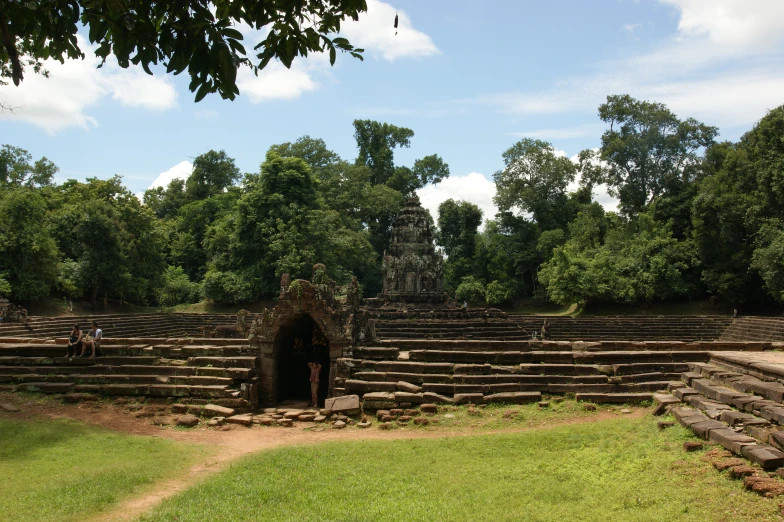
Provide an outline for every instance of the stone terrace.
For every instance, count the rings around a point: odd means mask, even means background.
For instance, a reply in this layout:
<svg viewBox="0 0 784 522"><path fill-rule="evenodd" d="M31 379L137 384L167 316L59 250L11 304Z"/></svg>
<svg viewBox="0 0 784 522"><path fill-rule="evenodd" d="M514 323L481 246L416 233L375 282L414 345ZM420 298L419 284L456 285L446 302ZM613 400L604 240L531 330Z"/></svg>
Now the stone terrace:
<svg viewBox="0 0 784 522"><path fill-rule="evenodd" d="M551 339L558 340L605 341L616 340L706 341L719 339L723 333L733 322L733 318L722 316L622 316L600 317L550 317L523 315L511 315L507 317L496 317L461 319L458 314L452 314L455 318L443 319L418 318L414 316L402 318L379 318L376 322L376 333L380 339L494 339L517 340L531 339L534 332L538 336L544 320L549 322ZM758 340L776 340L768 338Z"/></svg>
<svg viewBox="0 0 784 522"><path fill-rule="evenodd" d="M102 356L94 358L64 358L66 340L49 341L2 338L0 342L0 389L37 391L45 393L92 393L121 396L173 397L183 402L212 403L235 407L257 405L259 355L250 351L245 340L220 339L106 338L101 347Z"/></svg>
<svg viewBox="0 0 784 522"><path fill-rule="evenodd" d="M749 316L735 319L732 323L722 334L721 340L749 340L784 341L784 318L780 317L767 317Z"/></svg>
<svg viewBox="0 0 784 522"><path fill-rule="evenodd" d="M374 346L354 348L350 356L339 359L335 393L359 394L364 400L380 407L395 407L391 404L444 403L523 402L539 400L542 393L555 394L575 393L580 398L597 402L631 402L651 399L653 392L665 390L695 363L707 363L713 354L728 351L752 352L781 348L783 343L698 341L691 342L655 341L617 341L595 342L394 339L380 341Z"/></svg>
<svg viewBox="0 0 784 522"><path fill-rule="evenodd" d="M213 314L183 313L161 314L153 313L149 314L113 314L86 316L68 316L52 318L44 317L30 317L27 325L11 323L0 324L0 337L18 337L44 339L65 338L70 334L71 326L77 322L86 333L91 320L96 320L103 331L105 337L120 338L143 337L157 338L176 337L202 337L202 326L209 324L217 326L234 326L236 319L235 314Z"/></svg>

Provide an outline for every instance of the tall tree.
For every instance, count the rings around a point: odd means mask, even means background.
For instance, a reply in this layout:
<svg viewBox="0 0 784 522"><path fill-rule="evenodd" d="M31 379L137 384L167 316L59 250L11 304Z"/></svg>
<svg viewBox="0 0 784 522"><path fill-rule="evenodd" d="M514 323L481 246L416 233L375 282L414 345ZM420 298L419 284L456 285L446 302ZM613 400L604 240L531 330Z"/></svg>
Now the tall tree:
<svg viewBox="0 0 784 522"><path fill-rule="evenodd" d="M318 52L327 52L333 65L338 49L361 59L363 50L354 48L346 38L332 36L340 31L341 22L347 18L357 19L367 8L366 0L211 0L200 2L181 0L146 1L132 0L105 2L90 0L35 0L24 2L4 2L0 15L0 78L9 78L18 86L23 79L25 63L39 69L43 60L49 58L59 60L84 58L76 33L84 27L97 56L104 60L113 55L120 66L139 65L150 75L150 65L163 64L168 73L180 74L187 69L191 79L190 87L198 102L209 93L218 92L224 98L233 99L239 92L236 82L237 71L240 66L250 67L255 74L275 58L288 68L296 57ZM262 31L263 38L249 55L242 43L243 34L237 30L238 25Z"/></svg>
<svg viewBox="0 0 784 522"><path fill-rule="evenodd" d="M566 226L568 217L564 210L568 202L567 187L576 177L576 167L568 158L557 155L552 145L544 141L525 138L515 144L502 154L506 168L494 174L497 192L494 200L502 212L519 211L530 215L542 231Z"/></svg>
<svg viewBox="0 0 784 522"><path fill-rule="evenodd" d="M26 150L6 144L0 148L0 188L11 188L23 186L30 187L39 187L51 185L53 181L54 175L60 170L50 161L44 157L32 164L32 157Z"/></svg>
<svg viewBox="0 0 784 522"><path fill-rule="evenodd" d="M599 155L606 168L586 169L582 173L587 183L607 183L610 194L619 198L622 212L627 215L634 215L643 211L647 204L660 196L678 192L684 182L691 182L697 174L700 162L699 150L711 145L718 132L716 128L708 126L692 118L681 121L664 104L637 100L628 95L611 95L599 108L599 115L602 121L610 124L610 128L602 135L602 144ZM580 158L585 166L596 155L590 151L583 151Z"/></svg>

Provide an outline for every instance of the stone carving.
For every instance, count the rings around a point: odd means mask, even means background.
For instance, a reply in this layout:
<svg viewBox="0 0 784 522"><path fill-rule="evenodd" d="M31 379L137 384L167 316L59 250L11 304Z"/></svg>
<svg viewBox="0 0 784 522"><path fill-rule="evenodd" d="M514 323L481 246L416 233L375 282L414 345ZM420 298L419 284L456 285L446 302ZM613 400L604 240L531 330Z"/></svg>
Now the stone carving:
<svg viewBox="0 0 784 522"><path fill-rule="evenodd" d="M22 323L27 324L27 310L20 305L13 304L4 299L5 302L0 303L0 320L4 323Z"/></svg>
<svg viewBox="0 0 784 522"><path fill-rule="evenodd" d="M251 314L248 310L242 309L237 313L237 317L235 327L236 333L239 338L247 338L248 326L246 321L246 317Z"/></svg>
<svg viewBox="0 0 784 522"><path fill-rule="evenodd" d="M281 277L281 281L280 283L281 289L286 289L290 286L291 280L290 276L288 273L284 273Z"/></svg>
<svg viewBox="0 0 784 522"><path fill-rule="evenodd" d="M445 304L448 298L443 288L443 275L444 261L442 255L435 250L430 224L426 212L415 195L407 199L405 206L398 214L393 225L390 249L384 252L382 260L383 289L379 298L391 303L418 303Z"/></svg>
<svg viewBox="0 0 784 522"><path fill-rule="evenodd" d="M541 340L549 340L550 338L550 330L549 323L547 319L545 319L542 327L541 328Z"/></svg>

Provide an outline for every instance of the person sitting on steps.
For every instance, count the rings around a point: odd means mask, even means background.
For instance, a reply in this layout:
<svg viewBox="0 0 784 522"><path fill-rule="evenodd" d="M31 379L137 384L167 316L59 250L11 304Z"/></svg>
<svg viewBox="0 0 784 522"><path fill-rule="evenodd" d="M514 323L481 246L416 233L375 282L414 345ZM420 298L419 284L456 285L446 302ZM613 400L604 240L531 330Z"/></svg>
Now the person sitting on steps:
<svg viewBox="0 0 784 522"><path fill-rule="evenodd" d="M91 353L90 358L95 358L96 354L96 349L100 348L100 344L102 339L102 330L98 326L97 321L91 321L91 328L82 342L82 351L80 357L84 357L88 345L91 349Z"/></svg>
<svg viewBox="0 0 784 522"><path fill-rule="evenodd" d="M309 362L308 365L310 369L310 373L311 401L311 407L318 407L318 402L319 375L321 370L321 365L317 362Z"/></svg>
<svg viewBox="0 0 784 522"><path fill-rule="evenodd" d="M67 356L69 358L78 356L78 348L82 343L83 333L80 329L79 324L74 324L70 335L68 341L66 358ZM71 354L73 350L73 356Z"/></svg>

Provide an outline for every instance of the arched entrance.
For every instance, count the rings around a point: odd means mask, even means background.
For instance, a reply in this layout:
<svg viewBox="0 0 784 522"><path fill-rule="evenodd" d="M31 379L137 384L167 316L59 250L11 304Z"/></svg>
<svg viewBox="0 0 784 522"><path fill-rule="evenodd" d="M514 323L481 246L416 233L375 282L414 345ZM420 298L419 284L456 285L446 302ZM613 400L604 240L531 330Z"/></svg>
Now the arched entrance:
<svg viewBox="0 0 784 522"><path fill-rule="evenodd" d="M316 362L322 365L320 376L318 399L319 405L323 405L329 391L330 361L329 341L316 321L309 314L303 314L281 326L275 339L275 344L277 379L277 395L279 401L293 400L302 401L309 401L311 397L309 377L310 372L308 362Z"/></svg>

